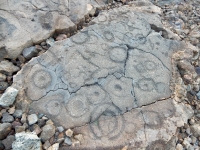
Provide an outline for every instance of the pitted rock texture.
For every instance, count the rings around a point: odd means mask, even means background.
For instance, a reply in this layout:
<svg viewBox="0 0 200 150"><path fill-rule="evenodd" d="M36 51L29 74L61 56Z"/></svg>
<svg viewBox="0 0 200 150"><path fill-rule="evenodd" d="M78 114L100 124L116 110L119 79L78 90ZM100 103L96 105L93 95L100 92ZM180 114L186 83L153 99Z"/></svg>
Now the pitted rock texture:
<svg viewBox="0 0 200 150"><path fill-rule="evenodd" d="M153 142L160 140L166 143L170 140L175 133L177 126L182 126L193 113L191 108L181 103L176 103L172 96L174 87L171 84L173 78L172 71L173 73L172 54L180 49L181 43L171 40L163 38L160 34L151 29L152 20L155 19L159 21L159 15L134 11L134 7L127 6L102 13L94 20L92 25L70 38L60 42L56 42L47 52L38 57L33 59L23 67L21 71L14 77L14 88L25 89L26 96L30 103L30 107L33 111L45 114L57 124L67 128L73 128L78 133L82 133L85 139L81 142L81 146L75 149L118 148L123 147L127 145L131 148L145 148ZM154 23L159 25L159 22Z"/></svg>
<svg viewBox="0 0 200 150"><path fill-rule="evenodd" d="M20 1L12 0L1 0L0 5L0 46L1 54L0 59L6 57L11 58L15 58L21 53L23 49L35 44L39 43L45 40L49 37L56 31L65 33L70 31L74 31L76 28L76 24L84 20L84 16L88 14L93 8L104 6L107 2L104 0L98 0L98 3L94 0L80 0L82 1L76 0L52 0L48 1L44 0L25 0L27 1L19 0Z"/></svg>

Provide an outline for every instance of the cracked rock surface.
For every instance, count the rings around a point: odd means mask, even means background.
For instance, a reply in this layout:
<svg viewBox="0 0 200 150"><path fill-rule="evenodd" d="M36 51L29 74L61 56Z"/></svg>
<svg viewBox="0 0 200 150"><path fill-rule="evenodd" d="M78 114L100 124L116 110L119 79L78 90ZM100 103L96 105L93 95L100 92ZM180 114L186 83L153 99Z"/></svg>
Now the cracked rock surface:
<svg viewBox="0 0 200 150"><path fill-rule="evenodd" d="M152 24L161 28L162 25L157 14L152 14L147 12L143 13L135 10L133 6L124 6L106 12L100 13L98 17L94 19L90 26L70 38L57 42L45 53L33 59L23 66L22 70L18 72L13 81L13 86L20 90L24 89L31 110L47 115L51 119L57 124L67 128L74 128L74 131L83 135L83 139L80 146L73 149L84 149L113 148L117 149L122 148L127 145L133 149L153 149L165 147L175 134L177 128L183 125L193 114L193 110L187 105L175 102L174 89L174 65L172 59L173 54L180 50L188 49L187 45L177 41L163 38L160 33L156 32L152 29ZM155 23L151 20L158 20Z"/></svg>
<svg viewBox="0 0 200 150"><path fill-rule="evenodd" d="M66 32L72 31L76 28L76 24L83 20L83 16L87 15L93 8L100 7L105 5L105 0L98 0L98 3L94 0L80 0L82 1L76 0L65 0L67 1L59 0L52 0L48 1L44 0L40 1L41 0L28 0L24 1L20 0L21 1L11 0L1 0L0 5L0 26L1 30L0 39L0 43L1 59L5 57L10 58L15 58L21 53L23 49L28 47L34 44L37 44L45 40L49 37L56 31L65 33Z"/></svg>

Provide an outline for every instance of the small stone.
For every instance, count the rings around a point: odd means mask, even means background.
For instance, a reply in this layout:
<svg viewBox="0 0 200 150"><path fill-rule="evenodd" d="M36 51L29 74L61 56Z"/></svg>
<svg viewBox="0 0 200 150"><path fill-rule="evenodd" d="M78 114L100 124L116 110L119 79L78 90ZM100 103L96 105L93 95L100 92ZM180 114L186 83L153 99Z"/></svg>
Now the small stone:
<svg viewBox="0 0 200 150"><path fill-rule="evenodd" d="M14 121L14 117L9 114L10 113L5 112L4 114L3 112L2 118L2 122L6 123L6 122L10 123L10 122Z"/></svg>
<svg viewBox="0 0 200 150"><path fill-rule="evenodd" d="M197 139L196 137L192 136L191 137L192 142L190 143L195 144L196 143Z"/></svg>
<svg viewBox="0 0 200 150"><path fill-rule="evenodd" d="M121 149L123 150L128 150L128 146L126 146Z"/></svg>
<svg viewBox="0 0 200 150"><path fill-rule="evenodd" d="M9 133L11 130L11 124L9 123L3 123L1 124L0 122L0 140L4 139Z"/></svg>
<svg viewBox="0 0 200 150"><path fill-rule="evenodd" d="M50 139L55 133L55 126L50 124L47 124L49 125L45 125L42 129L42 132L40 137L42 140L44 142Z"/></svg>
<svg viewBox="0 0 200 150"><path fill-rule="evenodd" d="M46 124L50 124L53 125L54 124L50 118L46 123Z"/></svg>
<svg viewBox="0 0 200 150"><path fill-rule="evenodd" d="M31 125L37 122L38 120L38 118L36 114L30 114L32 115L28 115L28 121L29 125Z"/></svg>
<svg viewBox="0 0 200 150"><path fill-rule="evenodd" d="M7 75L11 75L15 72L19 71L20 69L20 68L14 65L12 64L14 63L7 61L9 60L3 60L5 61L1 61L0 64L0 71L1 73L5 73Z"/></svg>
<svg viewBox="0 0 200 150"><path fill-rule="evenodd" d="M64 141L64 143L70 146L71 144L72 146L72 142L70 138L68 137L66 137Z"/></svg>
<svg viewBox="0 0 200 150"><path fill-rule="evenodd" d="M186 130L186 132L189 136L191 134L189 126Z"/></svg>
<svg viewBox="0 0 200 150"><path fill-rule="evenodd" d="M42 118L43 120L47 120L49 119L45 116L43 116Z"/></svg>
<svg viewBox="0 0 200 150"><path fill-rule="evenodd" d="M80 141L76 140L74 141L73 141L72 145L73 147L77 147L80 146Z"/></svg>
<svg viewBox="0 0 200 150"><path fill-rule="evenodd" d="M32 47L25 48L22 53L25 59L26 58L28 60L29 60L33 57L37 56L38 51L37 50L35 47L36 46L30 46Z"/></svg>
<svg viewBox="0 0 200 150"><path fill-rule="evenodd" d="M15 106L12 107L8 110L9 114L13 114L15 111Z"/></svg>
<svg viewBox="0 0 200 150"><path fill-rule="evenodd" d="M65 132L66 136L71 137L73 135L73 131L70 129L69 129Z"/></svg>
<svg viewBox="0 0 200 150"><path fill-rule="evenodd" d="M26 127L24 126L16 126L15 128L15 132L18 133L25 131Z"/></svg>
<svg viewBox="0 0 200 150"><path fill-rule="evenodd" d="M42 127L46 124L45 120L41 119L38 119L38 123L37 124L41 127Z"/></svg>
<svg viewBox="0 0 200 150"><path fill-rule="evenodd" d="M22 115L21 122L24 123L26 123L26 119L27 115L25 113L23 114Z"/></svg>
<svg viewBox="0 0 200 150"><path fill-rule="evenodd" d="M199 124L195 124L191 126L190 125L191 131L195 137L199 137L200 135L200 125Z"/></svg>
<svg viewBox="0 0 200 150"><path fill-rule="evenodd" d="M21 64L25 63L26 59L21 55L20 55L16 58L18 58Z"/></svg>
<svg viewBox="0 0 200 150"><path fill-rule="evenodd" d="M27 123L25 123L22 125L26 127L24 128L27 129L29 127Z"/></svg>
<svg viewBox="0 0 200 150"><path fill-rule="evenodd" d="M46 42L43 42L39 45L44 46L46 45Z"/></svg>
<svg viewBox="0 0 200 150"><path fill-rule="evenodd" d="M81 142L83 141L83 135L81 134L77 134L79 135L75 135L74 138Z"/></svg>
<svg viewBox="0 0 200 150"><path fill-rule="evenodd" d="M7 82L0 82L0 90L3 91L7 89L9 85L8 84Z"/></svg>
<svg viewBox="0 0 200 150"><path fill-rule="evenodd" d="M18 90L12 87L8 87L3 95L1 96L0 101L0 105L3 106L7 106L12 105L15 100L16 97L18 93Z"/></svg>
<svg viewBox="0 0 200 150"><path fill-rule="evenodd" d="M189 124L192 125L196 122L195 121L193 118L189 120Z"/></svg>
<svg viewBox="0 0 200 150"><path fill-rule="evenodd" d="M15 150L40 150L42 149L42 145L39 138L37 137L38 136L32 133L26 133L22 132L20 133L16 133L15 135L15 139L16 139L12 144L12 149Z"/></svg>
<svg viewBox="0 0 200 150"><path fill-rule="evenodd" d="M12 135L8 135L10 136L7 136L7 138L3 140L2 141L3 144L6 150L10 150L12 148L12 144L15 139L16 138Z"/></svg>
<svg viewBox="0 0 200 150"><path fill-rule="evenodd" d="M51 145L49 141L46 141L43 145L43 147L45 150L49 148Z"/></svg>
<svg viewBox="0 0 200 150"><path fill-rule="evenodd" d="M67 38L67 35L63 34L59 34L56 39L56 41L58 41L63 40Z"/></svg>
<svg viewBox="0 0 200 150"><path fill-rule="evenodd" d="M43 131L41 129L37 124L33 132L35 132L37 135L41 133Z"/></svg>
<svg viewBox="0 0 200 150"><path fill-rule="evenodd" d="M63 132L64 130L65 129L61 126L57 127L57 128L59 132Z"/></svg>
<svg viewBox="0 0 200 150"><path fill-rule="evenodd" d="M176 146L176 150L183 150L183 146L181 144L177 144Z"/></svg>
<svg viewBox="0 0 200 150"><path fill-rule="evenodd" d="M55 42L54 39L50 37L50 38L46 40L47 46L51 47L51 45L52 47Z"/></svg>
<svg viewBox="0 0 200 150"><path fill-rule="evenodd" d="M23 124L19 123L21 122L15 121L13 122L12 123L12 127L15 128L17 126L21 126Z"/></svg>
<svg viewBox="0 0 200 150"><path fill-rule="evenodd" d="M50 147L46 150L59 150L59 143L56 143L54 144Z"/></svg>
<svg viewBox="0 0 200 150"><path fill-rule="evenodd" d="M38 118L41 119L44 115L45 114L40 114L42 113L38 114Z"/></svg>
<svg viewBox="0 0 200 150"><path fill-rule="evenodd" d="M17 118L21 118L22 116L22 110L17 110L19 109L15 110L14 114L12 115Z"/></svg>
<svg viewBox="0 0 200 150"><path fill-rule="evenodd" d="M58 140L57 138L57 143L61 144L62 143L64 142L65 138L59 138Z"/></svg>
<svg viewBox="0 0 200 150"><path fill-rule="evenodd" d="M5 75L1 73L0 74L0 81L5 81L6 79L6 75Z"/></svg>

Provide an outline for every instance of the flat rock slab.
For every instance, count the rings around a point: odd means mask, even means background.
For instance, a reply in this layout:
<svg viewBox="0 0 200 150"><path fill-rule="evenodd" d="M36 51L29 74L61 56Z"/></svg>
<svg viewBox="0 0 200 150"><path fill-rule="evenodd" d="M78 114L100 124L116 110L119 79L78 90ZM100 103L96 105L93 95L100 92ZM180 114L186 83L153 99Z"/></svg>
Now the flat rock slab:
<svg viewBox="0 0 200 150"><path fill-rule="evenodd" d="M30 107L33 111L45 114L57 124L67 128L73 128L78 133L83 134L84 138L80 146L73 149L119 148L126 146L133 148L146 148L153 149L156 142L160 140L162 144L159 147L163 148L176 132L176 128L184 124L193 113L192 109L181 103L176 103L173 98L173 86L171 86L172 77L172 54L180 48L181 43L171 40L163 38L160 34L151 29L151 25L157 19L155 24L159 24L159 18L157 14L143 13L134 11L134 7L127 6L101 13L93 22L93 25L83 29L82 31L68 39L58 42L45 53L38 57L33 59L23 67L21 71L14 77L14 87L21 89L25 89L25 93L30 103Z"/></svg>
<svg viewBox="0 0 200 150"><path fill-rule="evenodd" d="M98 0L99 2L93 0L87 1L89 0L52 0L48 1L44 0L17 0L19 1L13 0L1 0L0 5L0 49L1 53L0 58L6 57L11 58L15 58L21 53L23 49L35 44L39 43L45 40L49 37L56 31L65 33L70 31L74 31L76 28L76 24L84 20L85 15L88 15L89 11L94 8L102 6L106 4L106 0Z"/></svg>

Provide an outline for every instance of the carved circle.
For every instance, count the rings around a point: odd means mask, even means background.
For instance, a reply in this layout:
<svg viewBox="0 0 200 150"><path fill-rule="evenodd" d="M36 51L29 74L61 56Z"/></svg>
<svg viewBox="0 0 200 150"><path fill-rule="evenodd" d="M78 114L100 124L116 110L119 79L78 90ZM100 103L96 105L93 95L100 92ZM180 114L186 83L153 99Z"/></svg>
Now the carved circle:
<svg viewBox="0 0 200 150"><path fill-rule="evenodd" d="M156 69L156 65L155 62L151 61L145 61L145 66L147 70L155 70Z"/></svg>
<svg viewBox="0 0 200 150"><path fill-rule="evenodd" d="M78 118L82 116L88 111L89 107L87 103L87 100L82 98L80 98L82 97L78 95L74 97L68 102L66 107L69 112L69 114L73 117Z"/></svg>
<svg viewBox="0 0 200 150"><path fill-rule="evenodd" d="M126 96L126 92L124 91L126 91L126 87L127 87L125 83L121 81L116 79L117 80L111 80L108 84L108 88L109 92L113 93L115 96L121 97Z"/></svg>
<svg viewBox="0 0 200 150"><path fill-rule="evenodd" d="M103 90L98 86L92 86L88 88L87 91L87 98L89 102L89 103L93 104L97 104L105 100L106 96L106 94L104 90Z"/></svg>
<svg viewBox="0 0 200 150"><path fill-rule="evenodd" d="M109 53L110 59L115 62L120 63L125 61L127 57L127 50L124 48L118 47L114 47L116 48L111 49Z"/></svg>
<svg viewBox="0 0 200 150"><path fill-rule="evenodd" d="M33 82L35 86L42 89L48 87L50 84L52 80L52 78L49 72L42 70L38 70L40 71L36 71L32 78L33 78Z"/></svg>
<svg viewBox="0 0 200 150"><path fill-rule="evenodd" d="M159 82L157 83L156 84L156 89L158 93L165 93L167 91L168 87L165 83Z"/></svg>
<svg viewBox="0 0 200 150"><path fill-rule="evenodd" d="M47 112L51 115L55 115L55 116L59 114L62 107L59 101L57 100L53 100L49 101L46 105L46 108Z"/></svg>
<svg viewBox="0 0 200 150"><path fill-rule="evenodd" d="M114 41L114 36L112 32L108 31L104 31L103 36L104 36L106 40L111 41L111 42Z"/></svg>
<svg viewBox="0 0 200 150"><path fill-rule="evenodd" d="M98 21L101 22L105 22L107 20L107 16L103 15L105 14L100 14L98 17Z"/></svg>
<svg viewBox="0 0 200 150"><path fill-rule="evenodd" d="M138 86L141 90L151 92L149 91L153 91L155 84L154 86L154 81L152 79L148 78L142 78L144 79L140 79L138 82Z"/></svg>
<svg viewBox="0 0 200 150"><path fill-rule="evenodd" d="M89 40L89 36L88 33L84 32L81 33L76 35L75 35L71 37L72 41L77 44L82 44L88 41Z"/></svg>

